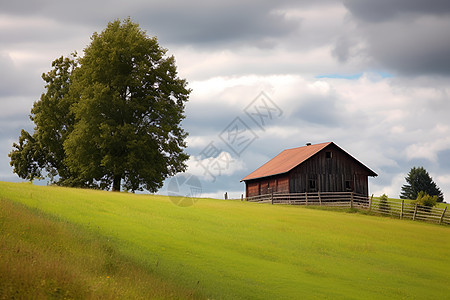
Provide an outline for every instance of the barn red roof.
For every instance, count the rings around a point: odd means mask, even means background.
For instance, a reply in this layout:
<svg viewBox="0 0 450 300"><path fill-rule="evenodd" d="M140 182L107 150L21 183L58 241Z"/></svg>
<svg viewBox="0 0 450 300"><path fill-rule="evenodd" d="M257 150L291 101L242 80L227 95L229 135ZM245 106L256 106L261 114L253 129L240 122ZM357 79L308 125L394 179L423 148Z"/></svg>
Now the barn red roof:
<svg viewBox="0 0 450 300"><path fill-rule="evenodd" d="M288 172L294 168L310 158L334 142L328 142L327 143L323 143L294 148L285 150L253 172L246 176L240 181L243 181L276 175L281 174ZM370 176L377 176L377 174L368 168L350 155L348 155L365 168L369 170Z"/></svg>

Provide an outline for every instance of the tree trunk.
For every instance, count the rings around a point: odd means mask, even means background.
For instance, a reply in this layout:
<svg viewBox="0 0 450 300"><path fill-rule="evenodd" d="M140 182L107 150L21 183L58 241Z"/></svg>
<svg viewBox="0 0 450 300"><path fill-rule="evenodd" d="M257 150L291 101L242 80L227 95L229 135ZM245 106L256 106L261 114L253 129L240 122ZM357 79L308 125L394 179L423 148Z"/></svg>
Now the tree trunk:
<svg viewBox="0 0 450 300"><path fill-rule="evenodd" d="M115 175L113 181L112 191L114 192L115 191L120 192L121 184L121 175Z"/></svg>

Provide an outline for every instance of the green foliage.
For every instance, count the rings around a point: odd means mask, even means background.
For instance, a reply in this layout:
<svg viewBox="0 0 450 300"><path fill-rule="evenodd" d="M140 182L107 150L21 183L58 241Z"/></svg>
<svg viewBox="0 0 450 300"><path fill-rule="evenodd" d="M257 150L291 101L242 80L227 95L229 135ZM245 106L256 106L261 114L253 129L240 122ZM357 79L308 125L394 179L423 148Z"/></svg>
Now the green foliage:
<svg viewBox="0 0 450 300"><path fill-rule="evenodd" d="M110 246L133 262L151 271L153 275L180 287L195 290L199 298L221 299L350 299L446 299L450 293L450 286L441 283L448 278L450 239L450 227L356 214L319 210L302 207L207 199L199 199L192 207L180 207L173 204L168 197L153 195L138 195L56 187L48 187L0 182L0 198L8 198L46 212L102 236L111 238L112 242Z"/></svg>
<svg viewBox="0 0 450 300"><path fill-rule="evenodd" d="M10 156L13 169L20 177L28 179L39 178L46 174L54 182L60 185L120 190L121 186L130 191L145 189L155 193L166 178L186 169L188 155L184 153L186 133L179 125L184 118L184 106L190 93L185 80L178 78L174 58L166 55L166 50L159 46L156 37L151 38L128 18L122 22L118 20L111 22L103 32L93 34L91 44L85 48L83 57L76 60L61 57L53 63L54 69L43 76L47 91L33 107L31 119L36 123L34 135L23 132Z"/></svg>
<svg viewBox="0 0 450 300"><path fill-rule="evenodd" d="M50 181L56 183L64 185L65 181L74 177L64 162L65 155L63 147L63 143L72 130L74 124L73 115L70 111L70 106L74 103L66 97L71 83L71 75L73 71L77 66L75 58L77 54L73 54L73 56L68 58L61 57L52 62L53 69L47 73L42 74L42 78L46 83L45 87L46 91L41 96L39 101L35 102L31 111L30 119L36 124L33 135L22 129L18 144L13 144L14 149L9 155L14 172L24 179L32 180L36 178L41 179L46 175L50 177Z"/></svg>
<svg viewBox="0 0 450 300"><path fill-rule="evenodd" d="M440 189L432 179L427 171L422 167L413 167L405 178L407 184L402 186L401 190L400 199L417 199L419 192L423 191L428 194L432 196L437 196L437 202L443 202L444 198L442 191Z"/></svg>
<svg viewBox="0 0 450 300"><path fill-rule="evenodd" d="M384 212L388 212L390 211L390 207L388 201L388 196L385 194L384 194L380 196L379 209Z"/></svg>
<svg viewBox="0 0 450 300"><path fill-rule="evenodd" d="M9 155L11 160L10 164L13 168L13 172L17 174L20 177L32 181L35 179L42 179L41 169L42 153L41 149L36 141L35 136L30 135L28 132L22 129L21 134L19 137L19 143L13 143L13 148L15 148Z"/></svg>
<svg viewBox="0 0 450 300"><path fill-rule="evenodd" d="M420 191L414 203L415 204L422 205L420 206L432 207L436 206L438 198L436 195L432 196L423 191Z"/></svg>

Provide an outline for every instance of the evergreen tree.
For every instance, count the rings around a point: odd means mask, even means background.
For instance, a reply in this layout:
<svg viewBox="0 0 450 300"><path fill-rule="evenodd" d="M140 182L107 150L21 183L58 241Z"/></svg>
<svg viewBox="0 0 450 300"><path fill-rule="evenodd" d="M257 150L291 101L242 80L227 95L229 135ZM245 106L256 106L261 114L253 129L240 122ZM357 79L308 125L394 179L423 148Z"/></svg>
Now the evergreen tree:
<svg viewBox="0 0 450 300"><path fill-rule="evenodd" d="M405 199L416 199L421 191L431 196L437 196L437 202L443 202L444 198L441 190L432 179L426 170L422 167L413 167L405 178L407 184L402 186L401 191L400 198Z"/></svg>

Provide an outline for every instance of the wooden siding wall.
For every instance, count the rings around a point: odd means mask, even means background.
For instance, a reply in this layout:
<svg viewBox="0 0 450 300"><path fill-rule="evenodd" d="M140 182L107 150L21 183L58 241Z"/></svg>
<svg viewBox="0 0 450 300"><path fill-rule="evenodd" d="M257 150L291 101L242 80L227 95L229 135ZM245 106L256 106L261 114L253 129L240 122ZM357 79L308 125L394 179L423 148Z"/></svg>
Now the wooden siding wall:
<svg viewBox="0 0 450 300"><path fill-rule="evenodd" d="M246 197L251 197L263 194L276 193L289 193L289 177L288 173L283 175L273 176L265 178L248 181L246 183Z"/></svg>
<svg viewBox="0 0 450 300"><path fill-rule="evenodd" d="M333 145L331 145L289 172L289 193L315 192L319 191L324 192L337 192L352 191L364 195L368 195L368 171L341 150ZM326 152L331 152L331 158L327 158ZM314 184L309 182L314 180Z"/></svg>

